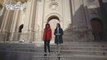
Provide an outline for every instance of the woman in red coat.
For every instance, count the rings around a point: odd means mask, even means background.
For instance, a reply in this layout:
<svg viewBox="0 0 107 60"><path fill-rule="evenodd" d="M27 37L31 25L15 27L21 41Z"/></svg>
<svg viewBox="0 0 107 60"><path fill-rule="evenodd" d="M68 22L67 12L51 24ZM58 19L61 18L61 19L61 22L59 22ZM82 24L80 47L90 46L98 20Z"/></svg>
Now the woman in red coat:
<svg viewBox="0 0 107 60"><path fill-rule="evenodd" d="M48 48L48 50L49 54L50 52L50 43L52 36L52 31L50 27L50 24L48 22L45 26L45 28L43 34L44 47L44 51L46 54Z"/></svg>

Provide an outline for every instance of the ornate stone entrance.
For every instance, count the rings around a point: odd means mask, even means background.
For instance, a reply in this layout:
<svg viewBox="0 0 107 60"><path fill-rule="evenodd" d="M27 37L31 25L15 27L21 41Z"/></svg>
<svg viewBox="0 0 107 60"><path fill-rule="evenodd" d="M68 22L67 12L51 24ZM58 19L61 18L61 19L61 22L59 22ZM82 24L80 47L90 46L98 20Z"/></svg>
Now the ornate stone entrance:
<svg viewBox="0 0 107 60"><path fill-rule="evenodd" d="M58 17L54 15L52 16L50 16L47 21L50 25L52 30L52 41L50 42L54 43L54 31L56 27L57 23L60 23L59 17Z"/></svg>

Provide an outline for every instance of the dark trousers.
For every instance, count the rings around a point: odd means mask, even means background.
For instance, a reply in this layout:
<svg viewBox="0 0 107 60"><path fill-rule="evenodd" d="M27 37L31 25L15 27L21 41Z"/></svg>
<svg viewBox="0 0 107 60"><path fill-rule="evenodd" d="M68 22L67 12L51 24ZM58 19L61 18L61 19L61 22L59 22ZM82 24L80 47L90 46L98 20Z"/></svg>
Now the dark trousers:
<svg viewBox="0 0 107 60"><path fill-rule="evenodd" d="M47 48L49 53L50 53L50 41L44 41L44 52L47 52Z"/></svg>

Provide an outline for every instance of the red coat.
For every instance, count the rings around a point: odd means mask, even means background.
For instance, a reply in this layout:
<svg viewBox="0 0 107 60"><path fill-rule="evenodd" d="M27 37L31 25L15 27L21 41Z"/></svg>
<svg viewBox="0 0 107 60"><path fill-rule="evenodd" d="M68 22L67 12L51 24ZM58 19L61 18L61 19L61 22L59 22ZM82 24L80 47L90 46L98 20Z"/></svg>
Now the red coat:
<svg viewBox="0 0 107 60"><path fill-rule="evenodd" d="M44 29L43 36L43 41L50 41L52 38L52 32L51 28L48 28L48 30Z"/></svg>

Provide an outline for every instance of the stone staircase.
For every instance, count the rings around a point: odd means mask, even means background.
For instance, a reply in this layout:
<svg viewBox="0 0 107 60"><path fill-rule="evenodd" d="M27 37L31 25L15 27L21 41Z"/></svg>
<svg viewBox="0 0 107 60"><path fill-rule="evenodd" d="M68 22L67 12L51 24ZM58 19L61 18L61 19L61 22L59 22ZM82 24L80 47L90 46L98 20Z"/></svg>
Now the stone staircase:
<svg viewBox="0 0 107 60"><path fill-rule="evenodd" d="M67 30L68 31L64 31L64 33L63 38L64 42L93 42L94 40L94 36L93 36L91 31L89 30L83 31L79 31Z"/></svg>
<svg viewBox="0 0 107 60"><path fill-rule="evenodd" d="M44 56L45 53L44 52L43 45L39 47L32 43L31 44L29 43L30 44L16 43L4 43L6 44L2 43L0 45L0 60L59 60L60 57L60 60L87 60L85 59L90 60L107 60L107 42L67 42L61 45L60 46L61 49L60 50L61 53L59 55L57 52L57 46L55 45L51 45L51 53L47 53L47 56Z"/></svg>

